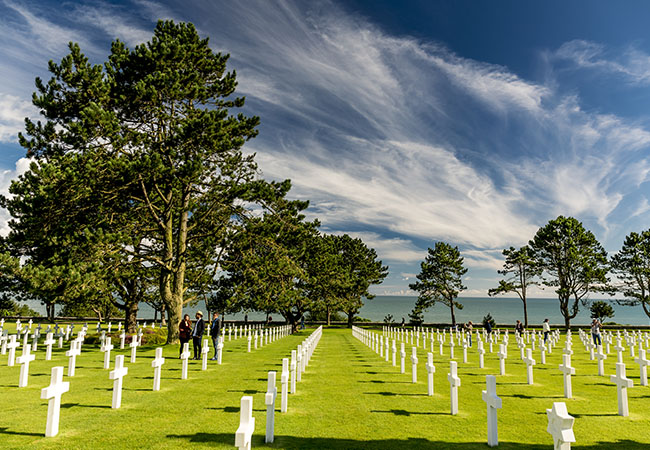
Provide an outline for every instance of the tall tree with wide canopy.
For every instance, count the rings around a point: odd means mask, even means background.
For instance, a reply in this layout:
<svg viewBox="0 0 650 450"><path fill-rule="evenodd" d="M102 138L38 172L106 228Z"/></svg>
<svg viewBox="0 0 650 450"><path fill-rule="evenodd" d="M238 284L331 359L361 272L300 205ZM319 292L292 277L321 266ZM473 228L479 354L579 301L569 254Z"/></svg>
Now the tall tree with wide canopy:
<svg viewBox="0 0 650 450"><path fill-rule="evenodd" d="M650 318L650 229L640 233L634 232L627 235L620 251L611 257L611 262L612 270L618 280L618 284L614 289L625 296L625 300L619 300L618 303L631 306L641 305L646 315Z"/></svg>
<svg viewBox="0 0 650 450"><path fill-rule="evenodd" d="M183 305L198 298L210 284L215 265L214 256L221 233L227 232L231 218L241 212L240 197L246 195L247 184L255 174L254 156L244 156L240 150L244 142L257 134L258 118L230 114L230 109L244 106L243 98L232 98L237 83L235 73L225 72L228 56L212 52L206 39L200 38L193 25L160 21L151 40L130 50L121 41L114 41L105 65L91 65L76 44L70 44L70 53L60 64L50 63L51 80L46 84L38 80L33 101L46 119L45 123L26 121L26 136L21 136L21 143L38 164L55 163L62 158L81 158L82 163L75 172L71 163L64 167L80 175L70 189L86 186L88 194L81 203L91 208L100 205L102 219L88 225L90 232L110 230L117 235L104 250L123 262L135 259L157 270L158 287L169 318L168 343L176 342ZM146 236L137 254L127 242L126 235L134 234ZM102 226L111 220L116 220L112 227Z"/></svg>
<svg viewBox="0 0 650 450"><path fill-rule="evenodd" d="M436 242L433 249L429 248L427 256L421 264L421 271L416 277L418 281L409 285L410 289L419 293L414 311L423 311L439 302L450 308L452 326L456 326L456 321L454 309L462 309L463 305L457 301L457 296L467 287L462 284L462 277L469 270L463 266L464 260L457 246L453 247L445 242Z"/></svg>
<svg viewBox="0 0 650 450"><path fill-rule="evenodd" d="M524 246L517 250L512 246L507 249L504 249L502 253L506 258L502 270L496 271L501 275L509 277L499 281L499 286L488 290L488 296L495 296L512 292L516 293L523 303L524 317L524 324L528 328L527 301L527 293L529 287L540 284L534 279L541 276L541 270L532 256L532 249L528 246Z"/></svg>
<svg viewBox="0 0 650 450"><path fill-rule="evenodd" d="M533 256L539 266L543 271L543 279L542 283L546 286L554 288L559 300L560 311L564 318L566 331L570 330L570 321L578 314L581 302L587 300L589 293L607 291L608 275L608 264L607 253L592 233L584 228L581 222L572 217L559 216L537 231L536 235L529 243L533 252Z"/></svg>

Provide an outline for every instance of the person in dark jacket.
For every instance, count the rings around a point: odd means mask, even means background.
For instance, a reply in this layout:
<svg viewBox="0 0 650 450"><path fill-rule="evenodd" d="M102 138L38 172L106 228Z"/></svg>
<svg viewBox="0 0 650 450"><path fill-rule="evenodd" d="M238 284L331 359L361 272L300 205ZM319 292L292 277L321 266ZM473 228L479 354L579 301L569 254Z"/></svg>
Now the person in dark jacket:
<svg viewBox="0 0 650 450"><path fill-rule="evenodd" d="M200 358L202 346L202 337L205 331L205 323L202 318L203 314L200 310L195 314L196 321L192 330L192 336L194 352L194 360L198 360Z"/></svg>
<svg viewBox="0 0 650 450"><path fill-rule="evenodd" d="M192 329L192 325L189 314L185 314L183 319L179 325L179 333L180 345L179 358L182 351L185 343L189 342L191 335Z"/></svg>
<svg viewBox="0 0 650 450"><path fill-rule="evenodd" d="M221 320L218 312L214 312L212 321L210 327L210 336L211 336L214 348L214 355L210 360L217 360L217 350L218 340L221 333Z"/></svg>

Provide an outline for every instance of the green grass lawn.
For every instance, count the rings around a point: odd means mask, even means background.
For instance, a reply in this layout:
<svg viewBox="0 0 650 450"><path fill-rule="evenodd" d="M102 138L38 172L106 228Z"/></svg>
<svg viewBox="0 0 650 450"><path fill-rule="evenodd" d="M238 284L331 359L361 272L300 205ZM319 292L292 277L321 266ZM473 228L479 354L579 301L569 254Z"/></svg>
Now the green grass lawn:
<svg viewBox="0 0 650 450"><path fill-rule="evenodd" d="M245 339L226 341L222 366L211 360L207 371L201 371L200 361L191 361L189 380L181 380L177 346L165 346L161 392L152 392L154 346L139 349L137 363L128 363L129 348L112 354L124 354L130 371L125 379L121 409L111 410L112 382L103 366L103 355L95 345L85 345L73 378L63 377L70 382L70 391L63 395L59 436L44 438L48 402L40 399L40 389L49 385L51 366L67 366L66 349L54 349L53 361L44 361L45 349L41 345L31 368L28 388L17 388L20 366L6 367L6 355L0 361L0 448L172 448L195 447L234 448L234 434L238 426L240 397L252 394L257 425L252 447L285 448L404 448L486 449L486 407L480 396L487 374L498 374L498 356L487 352L485 369L479 369L475 346L469 353L469 364L462 364L462 348L455 348L462 385L459 391L460 413L456 416L449 415L448 346L443 357L435 353L435 396L427 397L425 350L419 350L418 384L412 384L408 348L406 374L399 374L399 364L395 368L353 337L349 329L326 329L295 395L289 395L289 412L282 414L278 395L275 423L275 443L264 445L265 415L264 397L268 370L278 370L278 392L282 360L313 330L305 330L247 354ZM558 370L564 338L548 358L545 366L540 365L539 351L535 351L534 386L526 385L526 372L511 334L506 376L497 376L497 392L504 404L498 415L500 448L513 449L552 448L552 438L546 431L547 421L545 411L556 401L566 401L569 413L575 417L576 448L650 448L650 387L640 387L638 367L626 353L627 374L636 384L629 392L630 417L618 417L616 388L607 377L597 377L597 361L590 361L575 332L573 364L577 373L573 378L573 399L563 399L562 373ZM606 361L606 374L615 373L615 352Z"/></svg>

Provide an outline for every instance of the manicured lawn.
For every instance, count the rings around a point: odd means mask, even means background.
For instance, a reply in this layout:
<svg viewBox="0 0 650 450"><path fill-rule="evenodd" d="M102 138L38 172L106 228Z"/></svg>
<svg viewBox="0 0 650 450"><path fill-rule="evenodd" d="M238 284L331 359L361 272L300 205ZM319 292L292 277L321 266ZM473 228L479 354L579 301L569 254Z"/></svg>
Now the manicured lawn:
<svg viewBox="0 0 650 450"><path fill-rule="evenodd" d="M154 346L139 349L137 363L131 364L125 380L121 410L110 409L112 383L103 367L103 355L95 345L85 345L74 378L63 377L71 383L70 391L63 396L59 436L44 438L47 403L40 399L40 389L49 384L51 366L67 366L66 349L55 349L52 361L44 361L45 348L40 345L36 361L32 363L28 388L17 388L20 366L6 367L6 355L0 359L0 448L163 448L196 447L233 448L235 431L238 427L240 396L252 394L257 425L252 447L264 447L266 374L270 370L281 371L281 362L312 330L305 330L247 354L245 339L227 341L222 366L211 360L207 371L201 371L200 361L191 361L189 380L181 380L177 346L165 346L161 391L152 393ZM486 448L486 408L481 396L486 374L498 374L497 352L486 354L486 367L479 370L476 346L470 351L468 364L462 364L462 348L455 348L462 385L459 392L460 410L458 416L449 415L448 346L443 357L435 353L435 397L426 396L426 351L419 350L418 384L412 384L408 349L406 374L399 374L399 363L395 368L353 337L349 329L326 329L295 395L289 395L289 410L286 414L279 413L280 399L278 395L275 424L275 442L267 448L404 448L432 448L459 449ZM533 352L538 365L534 367L535 385L527 385L524 365L511 335L505 376L497 376L497 392L504 402L498 413L500 449L552 448L545 411L556 401L566 401L569 413L575 416L576 448L650 448L650 387L639 387L639 369L626 352L627 374L636 384L629 392L630 417L618 417L616 389L608 377L598 377L596 361L591 361L574 332L574 356L573 399L563 399L562 373L558 370L564 339L547 358L546 366L540 365L539 351ZM606 374L613 374L617 354L611 353L606 362ZM129 348L112 354L128 354Z"/></svg>

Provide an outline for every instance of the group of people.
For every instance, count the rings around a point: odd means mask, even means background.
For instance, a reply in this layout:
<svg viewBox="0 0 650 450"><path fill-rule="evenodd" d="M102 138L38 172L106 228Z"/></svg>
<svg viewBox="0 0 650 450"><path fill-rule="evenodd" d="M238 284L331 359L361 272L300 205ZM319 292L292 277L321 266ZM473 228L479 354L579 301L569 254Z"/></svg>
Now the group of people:
<svg viewBox="0 0 650 450"><path fill-rule="evenodd" d="M194 354L193 360L200 359L202 348L202 337L205 331L205 322L203 319L203 313L199 309L195 316L196 321L192 324L189 314L185 314L183 319L179 325L180 353L183 351L184 344L189 342L190 338L192 339ZM211 360L217 360L217 349L218 339L221 333L221 320L218 312L214 312L210 327L209 334L212 339L215 353Z"/></svg>

